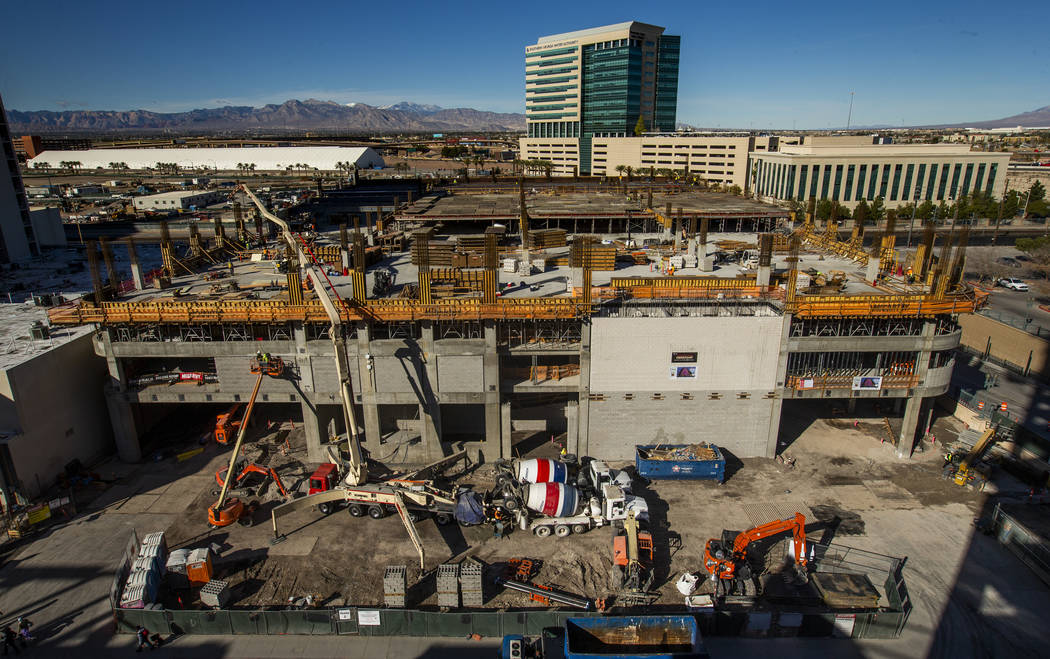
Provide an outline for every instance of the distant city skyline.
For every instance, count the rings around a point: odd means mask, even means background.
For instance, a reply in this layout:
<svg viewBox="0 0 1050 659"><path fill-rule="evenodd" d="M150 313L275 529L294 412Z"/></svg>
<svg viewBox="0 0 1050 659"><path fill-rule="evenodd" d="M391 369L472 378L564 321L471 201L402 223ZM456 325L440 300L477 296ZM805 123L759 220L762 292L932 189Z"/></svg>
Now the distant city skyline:
<svg viewBox="0 0 1050 659"><path fill-rule="evenodd" d="M677 121L704 127L816 129L845 126L853 91L852 126L941 124L995 119L1050 105L1050 50L1042 33L1049 13L1039 1L994 6L933 0L922 3L888 2L872 15L861 7L819 2L804 6L756 2L745 7L672 2L650 7L624 2L523 7L519 5L406 3L392 13L386 5L297 2L292 14L287 4L235 1L214 4L188 0L174 8L116 0L100 5L46 1L8 7L5 17L20 29L6 31L0 46L0 91L9 110L146 110L170 112L227 105L261 105L308 98L382 106L402 101L505 112L524 112L523 52L539 36L632 20L663 26L682 38Z"/></svg>

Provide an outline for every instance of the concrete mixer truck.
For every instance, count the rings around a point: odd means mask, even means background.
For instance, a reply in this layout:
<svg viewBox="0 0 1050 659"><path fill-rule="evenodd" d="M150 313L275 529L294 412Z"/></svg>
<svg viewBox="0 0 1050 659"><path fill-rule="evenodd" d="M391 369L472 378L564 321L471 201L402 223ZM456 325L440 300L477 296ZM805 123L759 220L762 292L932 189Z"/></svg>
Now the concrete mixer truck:
<svg viewBox="0 0 1050 659"><path fill-rule="evenodd" d="M570 482L571 472L565 469L559 461L541 459L519 460L500 472L499 485L502 497L498 504L514 515L518 526L523 530L531 531L540 537L564 537L585 532L593 528L622 522L632 510L638 520L648 519L648 506L644 499L630 494L623 485L629 486L630 478L620 476L599 460L591 460L580 470L575 484Z"/></svg>

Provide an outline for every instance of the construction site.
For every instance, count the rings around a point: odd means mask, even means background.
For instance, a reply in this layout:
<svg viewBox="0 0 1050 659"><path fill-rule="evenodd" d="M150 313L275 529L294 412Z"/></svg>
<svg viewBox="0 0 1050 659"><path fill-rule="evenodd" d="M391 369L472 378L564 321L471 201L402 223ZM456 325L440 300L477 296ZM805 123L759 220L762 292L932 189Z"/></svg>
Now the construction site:
<svg viewBox="0 0 1050 659"><path fill-rule="evenodd" d="M974 496L940 475L940 459L918 453L933 421L933 400L947 391L961 334L957 320L983 303L962 277L968 233L924 228L917 250L899 249L892 222L880 234L801 217L753 200L670 185L601 190L522 180L516 187L444 189L396 205L393 213L332 214L295 223L274 214L246 187L234 207L234 226L192 227L187 246L175 243L162 223L159 270L143 275L133 241L126 242L134 286L119 286L111 245L86 245L93 292L48 311L52 326L95 325L94 350L108 365L107 401L119 459L133 464L148 456L177 456L182 481L152 471L137 487L101 497L174 507L175 520L162 534L131 542L111 596L120 611L167 612L187 608L238 609L369 607L426 611L684 610L744 615L713 631L733 634L757 624L768 635L831 635L839 613L852 615L849 634L897 637L909 614L903 559L864 537L866 511L913 510ZM368 551L346 544L368 529Z"/></svg>

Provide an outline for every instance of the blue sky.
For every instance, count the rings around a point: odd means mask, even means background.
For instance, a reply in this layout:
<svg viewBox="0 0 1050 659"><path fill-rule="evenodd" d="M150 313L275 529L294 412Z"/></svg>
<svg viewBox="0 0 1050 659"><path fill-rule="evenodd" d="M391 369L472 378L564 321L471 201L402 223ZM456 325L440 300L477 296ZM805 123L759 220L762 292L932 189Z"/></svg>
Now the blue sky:
<svg viewBox="0 0 1050 659"><path fill-rule="evenodd" d="M401 100L509 112L523 112L523 49L539 36L633 19L662 26L682 37L678 119L701 127L825 128L845 125L851 89L855 94L852 125L949 123L997 118L1050 105L1050 4L1044 0L1000 3L935 0L878 3L822 2L547 2L373 2L255 1L107 2L5 2L4 38L0 40L0 92L8 109L140 109L174 111L231 104L254 105L309 98L380 105Z"/></svg>

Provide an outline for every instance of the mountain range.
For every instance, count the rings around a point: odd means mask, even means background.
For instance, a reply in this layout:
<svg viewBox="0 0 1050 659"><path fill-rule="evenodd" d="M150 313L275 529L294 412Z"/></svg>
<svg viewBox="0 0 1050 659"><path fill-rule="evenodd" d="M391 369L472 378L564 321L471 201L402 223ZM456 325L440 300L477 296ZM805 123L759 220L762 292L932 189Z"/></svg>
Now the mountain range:
<svg viewBox="0 0 1050 659"><path fill-rule="evenodd" d="M313 99L302 101L292 99L280 104L269 104L261 107L229 106L172 113L162 113L143 110L118 111L86 110L60 111L7 111L11 131L17 134L80 133L150 133L181 134L265 132L271 133L311 131L353 133L451 132L462 131L524 131L525 115L515 113L498 113L466 108L451 108L403 102L383 107L377 107L361 103L344 104Z"/></svg>
<svg viewBox="0 0 1050 659"><path fill-rule="evenodd" d="M1026 127L1050 127L1050 105L1035 110L999 119L966 123L944 125L936 127L969 127L985 129L1000 128L1011 128L1019 126Z"/></svg>

